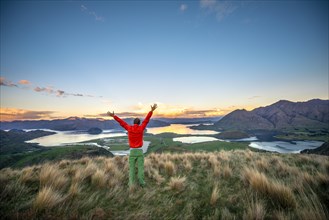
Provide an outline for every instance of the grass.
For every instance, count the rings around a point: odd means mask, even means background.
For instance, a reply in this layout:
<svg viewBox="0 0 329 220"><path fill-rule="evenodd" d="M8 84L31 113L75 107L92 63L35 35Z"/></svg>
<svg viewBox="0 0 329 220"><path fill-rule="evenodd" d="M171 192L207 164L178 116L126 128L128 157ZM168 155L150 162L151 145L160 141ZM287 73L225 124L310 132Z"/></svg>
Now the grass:
<svg viewBox="0 0 329 220"><path fill-rule="evenodd" d="M136 187L129 189L128 184L128 157L86 157L79 159L58 161L16 169L8 168L0 169L0 214L3 219L155 219L315 219L329 219L329 164L327 156L253 152L248 150L206 152L201 151L182 153L150 153L145 158L145 172L146 188Z"/></svg>
<svg viewBox="0 0 329 220"><path fill-rule="evenodd" d="M275 137L284 140L300 140L321 141L328 142L329 140L329 131L326 129L315 129L311 130L307 129L298 129L294 130L287 130L285 134L278 135Z"/></svg>
<svg viewBox="0 0 329 220"><path fill-rule="evenodd" d="M156 152L160 153L165 152L171 153L180 152L189 152L206 151L208 152L224 150L236 150L240 149L243 150L248 148L249 142L234 142L214 141L199 143L189 144L178 142L173 141L173 138L177 137L186 136L196 136L194 135L180 135L173 133L164 133L156 135L146 135L144 139L151 142L148 149L148 154L151 153ZM212 135L207 135L210 136Z"/></svg>
<svg viewBox="0 0 329 220"><path fill-rule="evenodd" d="M60 203L64 200L63 196L58 192L57 192L51 187L45 187L41 189L36 196L35 200L33 202L33 210L35 210L37 212L47 209L50 209L54 207Z"/></svg>
<svg viewBox="0 0 329 220"><path fill-rule="evenodd" d="M99 148L92 146L85 146L74 145L70 146L61 146L45 148L44 149L32 152L15 154L9 155L0 155L0 161L1 161L0 165L14 167L16 168L23 167L35 164L42 163L49 161L60 161L64 159L78 159L84 156L93 155L91 154L105 155L112 156L112 154L105 149Z"/></svg>

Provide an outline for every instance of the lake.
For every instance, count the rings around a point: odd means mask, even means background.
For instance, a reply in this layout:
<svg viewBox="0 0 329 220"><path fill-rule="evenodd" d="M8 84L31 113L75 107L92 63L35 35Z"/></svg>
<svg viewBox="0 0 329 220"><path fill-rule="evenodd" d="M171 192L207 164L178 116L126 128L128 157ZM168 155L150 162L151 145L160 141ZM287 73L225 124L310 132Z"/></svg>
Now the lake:
<svg viewBox="0 0 329 220"><path fill-rule="evenodd" d="M187 143L189 144L205 142L212 141L218 141L219 139L213 137L201 136L189 136L185 137L181 137L173 138L173 141L178 141L183 143Z"/></svg>
<svg viewBox="0 0 329 220"><path fill-rule="evenodd" d="M314 149L321 146L324 142L318 141L294 141L290 142L282 141L273 141L271 142L251 142L249 146L258 149L282 153L300 153L300 151L307 149Z"/></svg>
<svg viewBox="0 0 329 220"><path fill-rule="evenodd" d="M290 142L286 141L257 141L257 137L254 137L236 140L221 140L211 136L206 136L209 135L217 134L220 132L209 130L194 130L188 127L195 125L187 124L172 124L172 125L163 127L153 128L148 128L146 132L153 134L158 134L166 132L170 132L178 134L187 135L193 135L191 136L181 137L177 137L172 140L190 144L212 141L246 141L251 142L249 146L255 148L270 151L282 153L298 153L302 150L307 149L313 149L320 146L324 143L320 141L294 141ZM43 146L59 146L71 144L76 144L80 142L89 141L96 139L105 138L110 138L114 137L127 136L126 132L122 131L114 130L104 130L101 134L93 135L89 134L85 131L53 131L57 134L41 137L25 142L32 143L37 143ZM127 153L126 151L124 152L115 152L118 154L123 154ZM202 136L192 136L194 135L204 135ZM95 144L94 142L89 144Z"/></svg>
<svg viewBox="0 0 329 220"><path fill-rule="evenodd" d="M120 136L126 136L126 132L119 132L116 130L104 130L103 133L95 135L90 134L84 131L56 131L44 129L41 130L44 130L56 132L56 134L45 136L31 140L25 142L30 143L37 143L43 146L49 147L54 146L58 146L72 144L91 140L103 138L117 137ZM32 129L35 130L37 129Z"/></svg>
<svg viewBox="0 0 329 220"><path fill-rule="evenodd" d="M190 126L200 125L198 124L171 124L170 126L151 128L147 128L147 132L153 134L158 134L168 132L179 134L200 135L209 135L218 134L219 132L211 130L195 130L190 128Z"/></svg>

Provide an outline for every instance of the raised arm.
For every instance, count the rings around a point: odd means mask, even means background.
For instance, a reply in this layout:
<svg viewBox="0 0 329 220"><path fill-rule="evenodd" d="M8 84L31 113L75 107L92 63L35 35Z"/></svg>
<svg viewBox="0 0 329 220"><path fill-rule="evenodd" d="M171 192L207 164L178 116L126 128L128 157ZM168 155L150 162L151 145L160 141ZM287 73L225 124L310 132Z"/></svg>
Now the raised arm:
<svg viewBox="0 0 329 220"><path fill-rule="evenodd" d="M108 111L107 114L108 115L111 117L113 117L120 125L121 126L127 130L128 130L129 125L124 121L114 114L114 110L112 113Z"/></svg>
<svg viewBox="0 0 329 220"><path fill-rule="evenodd" d="M144 130L145 128L149 122L154 110L157 108L157 104L152 105L154 106L151 105L151 110L148 114L144 120L141 125Z"/></svg>

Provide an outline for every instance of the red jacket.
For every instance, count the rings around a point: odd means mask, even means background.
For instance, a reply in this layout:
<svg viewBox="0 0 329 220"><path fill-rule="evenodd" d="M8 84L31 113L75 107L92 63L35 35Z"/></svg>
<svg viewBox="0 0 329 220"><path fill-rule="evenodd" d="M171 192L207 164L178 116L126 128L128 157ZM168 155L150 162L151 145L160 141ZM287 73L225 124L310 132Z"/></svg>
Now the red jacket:
<svg viewBox="0 0 329 220"><path fill-rule="evenodd" d="M124 128L128 131L128 134L129 144L131 148L139 148L143 146L143 138L144 130L149 122L153 112L151 111L150 111L144 120L141 125L133 124L135 125L129 125L124 121L118 117L114 115L114 119Z"/></svg>

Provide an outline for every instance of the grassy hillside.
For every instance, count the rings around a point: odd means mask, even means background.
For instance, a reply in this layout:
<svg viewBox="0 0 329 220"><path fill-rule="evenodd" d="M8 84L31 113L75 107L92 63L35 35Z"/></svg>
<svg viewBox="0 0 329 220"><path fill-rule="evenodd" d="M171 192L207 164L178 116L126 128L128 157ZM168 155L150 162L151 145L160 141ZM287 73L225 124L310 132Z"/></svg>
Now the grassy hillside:
<svg viewBox="0 0 329 220"><path fill-rule="evenodd" d="M16 170L9 168L0 170L0 215L4 218L27 219L35 218L40 219L235 219L328 219L329 197L329 162L328 157L315 155L260 153L246 150L176 154L162 153L164 154L151 153L145 159L145 174L147 184L145 188L135 187L128 189L128 157L108 157L84 158L77 160L65 160Z"/></svg>
<svg viewBox="0 0 329 220"><path fill-rule="evenodd" d="M90 157L97 156L107 156L112 157L113 155L112 153L102 148L87 145L83 146L75 145L69 145L62 147L44 147L40 150L31 152L25 152L14 154L0 154L0 169L6 167L21 167L43 163L49 161L59 161L65 159L79 159L86 156Z"/></svg>

